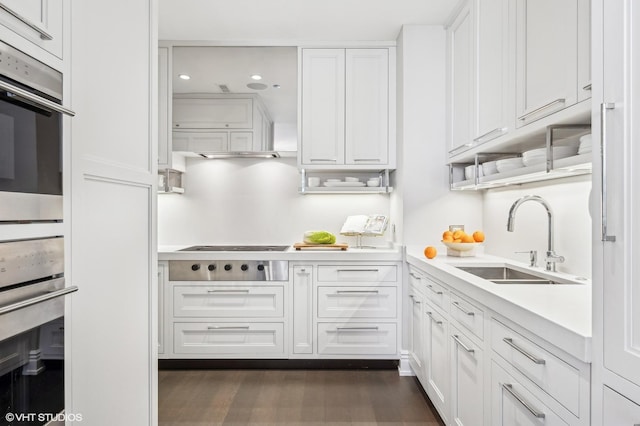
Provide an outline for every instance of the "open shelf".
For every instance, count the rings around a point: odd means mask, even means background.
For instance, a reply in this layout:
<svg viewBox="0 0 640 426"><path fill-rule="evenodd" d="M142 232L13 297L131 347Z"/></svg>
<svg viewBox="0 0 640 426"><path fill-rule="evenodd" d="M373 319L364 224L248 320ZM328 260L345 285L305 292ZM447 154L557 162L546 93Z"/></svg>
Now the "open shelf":
<svg viewBox="0 0 640 426"><path fill-rule="evenodd" d="M300 169L300 185L298 189L299 193L303 195L314 194L386 194L391 193L393 189L390 184L390 170L386 169L382 170L347 170L343 171L329 170L314 170ZM350 177L357 178L360 183L365 183L371 178L379 178L379 186L326 186L327 179L340 179L342 182L346 177ZM319 186L308 186L308 177L317 177L320 181Z"/></svg>

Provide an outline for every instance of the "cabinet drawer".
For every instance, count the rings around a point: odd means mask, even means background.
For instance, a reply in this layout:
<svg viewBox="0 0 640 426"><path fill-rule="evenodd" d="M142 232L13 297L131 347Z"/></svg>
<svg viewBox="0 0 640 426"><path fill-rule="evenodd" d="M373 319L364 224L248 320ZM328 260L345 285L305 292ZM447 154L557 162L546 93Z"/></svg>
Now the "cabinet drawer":
<svg viewBox="0 0 640 426"><path fill-rule="evenodd" d="M318 347L318 354L333 355L394 355L397 353L396 344L396 336L397 332L395 323L318 323L317 327Z"/></svg>
<svg viewBox="0 0 640 426"><path fill-rule="evenodd" d="M545 424L552 426L569 425L564 420L555 413L533 394L531 389L524 386L518 382L496 363L492 362L491 372L492 378L491 394L492 408L492 424L500 426ZM604 423L613 425L618 423Z"/></svg>
<svg viewBox="0 0 640 426"><path fill-rule="evenodd" d="M435 305L447 312L450 301L450 293L448 289L442 285L433 280L426 278L425 281L425 294L428 300Z"/></svg>
<svg viewBox="0 0 640 426"><path fill-rule="evenodd" d="M580 416L580 371L574 367L497 321L493 318L492 325L492 348L519 371L569 410L576 416Z"/></svg>
<svg viewBox="0 0 640 426"><path fill-rule="evenodd" d="M640 424L640 406L613 390L605 386L604 389L603 412L604 425L635 425Z"/></svg>
<svg viewBox="0 0 640 426"><path fill-rule="evenodd" d="M317 288L318 312L318 317L323 318L395 318L397 302L396 295L396 287L329 287L325 286Z"/></svg>
<svg viewBox="0 0 640 426"><path fill-rule="evenodd" d="M284 287L227 287L205 286L175 286L173 290L173 316L178 318L197 317L238 318L273 317L284 317Z"/></svg>
<svg viewBox="0 0 640 426"><path fill-rule="evenodd" d="M248 356L253 355L271 355L284 354L284 323L174 323L174 353L179 354L197 354L228 355L235 354Z"/></svg>
<svg viewBox="0 0 640 426"><path fill-rule="evenodd" d="M452 293L450 296L451 304L450 314L452 319L456 320L460 324L466 328L479 338L483 340L484 324L484 314L481 309Z"/></svg>
<svg viewBox="0 0 640 426"><path fill-rule="evenodd" d="M397 281L397 269L396 265L361 265L331 266L327 265L318 267L318 282L393 282Z"/></svg>

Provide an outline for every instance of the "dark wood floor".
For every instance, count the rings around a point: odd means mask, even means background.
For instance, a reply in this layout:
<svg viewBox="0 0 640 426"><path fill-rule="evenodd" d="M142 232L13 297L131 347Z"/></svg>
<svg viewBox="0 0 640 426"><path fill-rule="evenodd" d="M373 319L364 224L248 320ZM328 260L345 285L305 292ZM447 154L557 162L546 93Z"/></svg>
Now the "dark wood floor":
<svg viewBox="0 0 640 426"><path fill-rule="evenodd" d="M442 424L418 386L414 377L399 377L397 370L160 370L159 375L159 426L245 425L339 425L434 426Z"/></svg>

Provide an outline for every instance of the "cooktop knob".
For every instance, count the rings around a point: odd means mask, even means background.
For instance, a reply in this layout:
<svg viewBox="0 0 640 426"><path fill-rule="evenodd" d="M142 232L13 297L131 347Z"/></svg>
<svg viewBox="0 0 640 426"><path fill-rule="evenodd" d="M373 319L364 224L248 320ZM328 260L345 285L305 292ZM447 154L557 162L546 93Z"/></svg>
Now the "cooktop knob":
<svg viewBox="0 0 640 426"><path fill-rule="evenodd" d="M260 264L257 266L257 270L259 271L263 271L264 269L264 265Z"/></svg>
<svg viewBox="0 0 640 426"><path fill-rule="evenodd" d="M241 270L243 271L247 271L248 269L248 265L246 264L242 264L241 266Z"/></svg>
<svg viewBox="0 0 640 426"><path fill-rule="evenodd" d="M191 267L192 271L198 271L200 269L200 265L198 264L193 264Z"/></svg>
<svg viewBox="0 0 640 426"><path fill-rule="evenodd" d="M211 271L215 271L216 269L216 265L214 264L209 264L208 266L208 270Z"/></svg>
<svg viewBox="0 0 640 426"><path fill-rule="evenodd" d="M226 264L224 267L225 271L230 271L232 269L232 265L230 264Z"/></svg>

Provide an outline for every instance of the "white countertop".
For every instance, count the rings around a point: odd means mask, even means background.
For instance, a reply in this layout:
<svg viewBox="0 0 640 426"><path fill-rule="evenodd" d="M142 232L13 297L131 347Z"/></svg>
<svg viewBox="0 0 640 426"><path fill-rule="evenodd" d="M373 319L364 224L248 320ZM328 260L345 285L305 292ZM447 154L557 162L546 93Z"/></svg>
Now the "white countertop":
<svg viewBox="0 0 640 426"><path fill-rule="evenodd" d="M466 295L534 333L560 349L585 362L591 362L592 311L591 300L592 288L590 280L584 280L582 284L543 285L537 284L522 285L496 284L456 268L456 266L466 266L514 265L560 278L575 279L573 275L547 272L542 268L529 268L527 264L487 255L479 255L475 257L450 257L440 255L433 259L425 259L422 247L407 247L406 258L409 263L449 285L463 295Z"/></svg>
<svg viewBox="0 0 640 426"><path fill-rule="evenodd" d="M184 245L180 246L158 246L158 260L162 261L167 260L277 260L300 261L403 261L403 253L400 247L350 248L346 250L332 249L308 249L296 250L291 246L285 251L278 252L272 251L239 252L235 251L178 251L192 245Z"/></svg>

